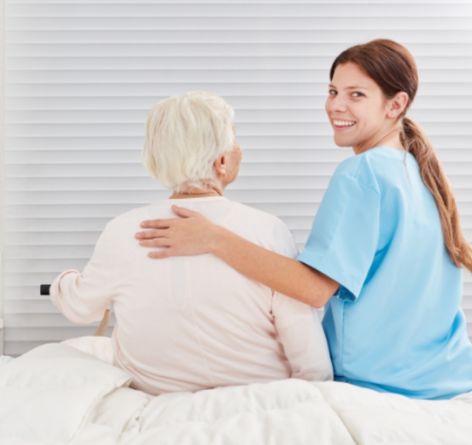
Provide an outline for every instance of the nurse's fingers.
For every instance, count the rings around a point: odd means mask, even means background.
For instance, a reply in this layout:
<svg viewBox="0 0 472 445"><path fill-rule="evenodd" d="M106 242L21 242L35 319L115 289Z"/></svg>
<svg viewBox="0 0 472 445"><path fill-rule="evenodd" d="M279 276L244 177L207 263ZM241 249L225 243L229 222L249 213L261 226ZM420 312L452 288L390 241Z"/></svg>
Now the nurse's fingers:
<svg viewBox="0 0 472 445"><path fill-rule="evenodd" d="M169 248L164 248L158 251L153 251L149 253L148 252L148 257L152 258L153 259L161 259L176 256L176 252L171 248L173 247L167 247Z"/></svg>
<svg viewBox="0 0 472 445"><path fill-rule="evenodd" d="M160 237L162 238L156 238L144 240L139 241L139 244L144 247L166 247L166 248L170 247L170 243L168 239L166 238Z"/></svg>
<svg viewBox="0 0 472 445"><path fill-rule="evenodd" d="M152 239L165 237L168 231L167 227L166 229L153 229L147 230L140 232L135 233L135 238L143 240L148 239Z"/></svg>
<svg viewBox="0 0 472 445"><path fill-rule="evenodd" d="M178 216L179 216L183 218L188 218L194 216L201 216L201 214L199 213L180 206L173 205L171 208L174 213Z"/></svg>
<svg viewBox="0 0 472 445"><path fill-rule="evenodd" d="M141 221L140 227L143 228L157 229L166 228L170 227L174 221L178 220L178 218L173 218L171 219L164 219L146 220L142 222Z"/></svg>

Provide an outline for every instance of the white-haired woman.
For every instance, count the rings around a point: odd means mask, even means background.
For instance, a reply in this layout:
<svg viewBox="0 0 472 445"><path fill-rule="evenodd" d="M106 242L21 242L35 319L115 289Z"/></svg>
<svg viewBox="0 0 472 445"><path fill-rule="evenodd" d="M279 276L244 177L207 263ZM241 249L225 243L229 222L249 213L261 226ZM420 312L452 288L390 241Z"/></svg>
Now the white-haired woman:
<svg viewBox="0 0 472 445"><path fill-rule="evenodd" d="M93 256L83 271L69 270L59 275L51 286L51 299L68 319L77 323L88 323L100 320L105 310L113 305L116 321L112 336L113 362L133 375L133 386L153 394L172 391L191 390L272 380L292 377L323 380L332 378L332 370L324 334L317 316L308 306L274 292L270 289L245 277L212 255L166 259L156 264L134 240L133 236L143 219L171 217L171 205L177 203L198 211L214 222L224 226L258 245L291 257L296 255L296 248L287 227L274 216L223 198L223 191L237 176L241 159L241 150L235 139L232 108L220 97L204 92L194 92L163 100L148 115L144 154L144 163L150 174L172 190L171 198L134 209L115 218L107 224L96 245Z"/></svg>

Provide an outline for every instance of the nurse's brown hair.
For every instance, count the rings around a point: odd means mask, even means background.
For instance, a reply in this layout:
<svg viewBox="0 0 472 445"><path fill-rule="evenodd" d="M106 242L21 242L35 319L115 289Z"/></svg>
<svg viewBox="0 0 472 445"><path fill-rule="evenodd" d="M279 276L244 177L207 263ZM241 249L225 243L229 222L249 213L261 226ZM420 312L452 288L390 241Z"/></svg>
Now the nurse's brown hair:
<svg viewBox="0 0 472 445"><path fill-rule="evenodd" d="M460 219L455 199L450 185L434 150L430 142L420 127L411 119L405 116L408 109L415 97L418 86L418 74L415 61L410 52L403 46L391 40L385 39L376 39L364 44L356 45L345 50L334 60L330 70L330 79L332 79L337 66L349 62L354 63L364 71L370 78L376 82L387 98L392 98L399 92L407 92L409 99L409 103L400 117L402 125L400 136L403 147L415 157L418 163L423 181L434 197L439 213L445 246L451 259L457 267L463 266L472 271L472 248L467 241L461 228Z"/></svg>

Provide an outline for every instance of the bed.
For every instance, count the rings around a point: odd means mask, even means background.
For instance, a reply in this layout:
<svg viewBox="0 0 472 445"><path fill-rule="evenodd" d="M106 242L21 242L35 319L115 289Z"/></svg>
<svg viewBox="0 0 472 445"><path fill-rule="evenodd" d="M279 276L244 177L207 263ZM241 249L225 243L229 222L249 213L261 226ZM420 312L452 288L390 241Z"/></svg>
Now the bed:
<svg viewBox="0 0 472 445"><path fill-rule="evenodd" d="M384 394L339 382L312 382L290 379L268 383L212 389L193 393L186 392L152 396L129 387L130 379L126 373L107 362L108 358L77 349L71 341L41 345L17 358L2 357L0 361L0 443L6 445L62 445L163 444L194 445L269 444L273 445L308 444L350 445L355 444L455 444L472 445L472 395L468 394L446 401L432 401L412 400L395 394Z"/></svg>

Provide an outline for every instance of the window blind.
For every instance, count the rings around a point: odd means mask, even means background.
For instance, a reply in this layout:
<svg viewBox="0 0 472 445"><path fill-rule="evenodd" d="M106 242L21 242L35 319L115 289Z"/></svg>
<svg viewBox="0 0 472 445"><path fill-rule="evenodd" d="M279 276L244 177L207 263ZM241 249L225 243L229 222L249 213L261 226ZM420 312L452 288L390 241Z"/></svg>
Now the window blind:
<svg viewBox="0 0 472 445"><path fill-rule="evenodd" d="M57 312L48 299L39 295L39 283L48 283L65 268L83 268L90 256L99 234L109 219L125 211L169 196L161 186L149 178L140 162L147 109L164 97L192 90L208 90L225 97L235 108L237 135L245 153L239 179L226 191L228 197L276 214L288 224L301 249L329 179L337 164L351 154L350 150L335 147L324 111L329 67L335 56L346 47L380 37L391 38L409 47L417 61L422 82L410 115L426 129L453 184L467 238L472 239L472 104L472 4L467 2L425 1L221 1L133 1L5 0L5 115L3 232L3 353L16 356L42 343L93 333L94 327L73 325ZM472 278L465 273L463 308L472 323Z"/></svg>

